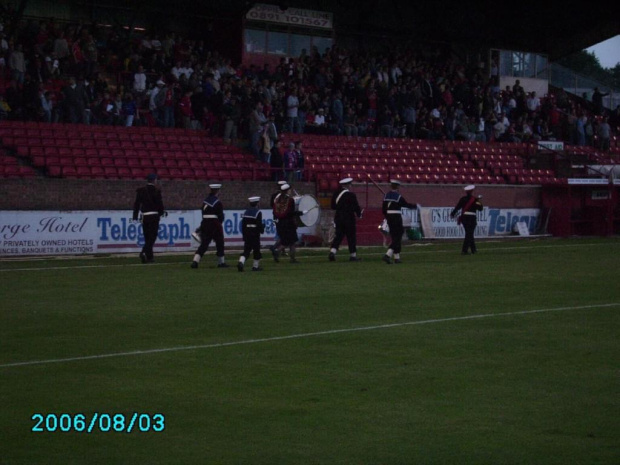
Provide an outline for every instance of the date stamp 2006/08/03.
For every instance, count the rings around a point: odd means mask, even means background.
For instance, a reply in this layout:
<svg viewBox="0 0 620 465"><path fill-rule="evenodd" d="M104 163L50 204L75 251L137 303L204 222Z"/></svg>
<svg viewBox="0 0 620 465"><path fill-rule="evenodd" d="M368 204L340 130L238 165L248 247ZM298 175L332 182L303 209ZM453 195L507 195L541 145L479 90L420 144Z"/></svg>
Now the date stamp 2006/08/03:
<svg viewBox="0 0 620 465"><path fill-rule="evenodd" d="M112 414L95 412L91 414L49 413L45 414L35 413L30 417L34 422L31 431L37 433L72 432L81 432L85 433L102 432L131 433L136 432L163 432L165 428L165 415L158 413L152 414L135 412L131 414L116 413Z"/></svg>

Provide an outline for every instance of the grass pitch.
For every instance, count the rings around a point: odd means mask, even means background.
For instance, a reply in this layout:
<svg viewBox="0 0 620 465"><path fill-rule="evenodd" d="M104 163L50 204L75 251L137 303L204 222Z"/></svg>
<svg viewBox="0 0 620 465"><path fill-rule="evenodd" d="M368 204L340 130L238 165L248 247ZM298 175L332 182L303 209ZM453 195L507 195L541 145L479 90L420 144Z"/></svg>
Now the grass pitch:
<svg viewBox="0 0 620 465"><path fill-rule="evenodd" d="M513 464L620 464L620 344L617 337L620 324L620 239L481 242L477 256L460 256L460 243L404 247L403 264L388 266L379 260L384 249L361 249L362 263L349 263L345 247L334 264L327 261L327 252L302 251L299 264L274 263L266 253L263 273L239 272L234 267L238 252L228 252L229 269L216 269L214 256L206 256L198 270L189 269L191 255L158 257L156 265L140 265L136 257L17 261L0 261L0 464ZM68 417L123 414L126 427L134 413L165 416L164 431L101 431L96 421L92 432L54 431L33 432L36 414Z"/></svg>

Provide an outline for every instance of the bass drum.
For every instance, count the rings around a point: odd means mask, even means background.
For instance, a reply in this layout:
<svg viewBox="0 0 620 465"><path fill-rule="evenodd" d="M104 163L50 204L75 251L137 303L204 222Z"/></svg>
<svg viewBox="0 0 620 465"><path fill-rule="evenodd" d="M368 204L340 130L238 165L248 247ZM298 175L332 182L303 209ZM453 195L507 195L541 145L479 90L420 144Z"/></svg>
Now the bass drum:
<svg viewBox="0 0 620 465"><path fill-rule="evenodd" d="M310 195L302 195L294 197L295 203L295 210L299 212L306 211L306 213L298 217L297 218L298 225L302 227L310 227L316 225L320 218L320 207L318 202L314 196Z"/></svg>

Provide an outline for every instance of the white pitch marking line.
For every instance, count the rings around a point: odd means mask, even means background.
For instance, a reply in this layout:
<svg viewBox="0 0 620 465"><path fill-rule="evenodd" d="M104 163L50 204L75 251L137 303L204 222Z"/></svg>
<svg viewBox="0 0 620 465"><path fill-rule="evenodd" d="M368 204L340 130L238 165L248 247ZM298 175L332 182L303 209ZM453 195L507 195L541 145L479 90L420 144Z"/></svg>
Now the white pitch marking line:
<svg viewBox="0 0 620 465"><path fill-rule="evenodd" d="M465 316L397 323L393 323L373 326L340 329L271 337L202 345L182 346L169 348L153 349L75 357L58 359L38 360L0 364L0 368L4 368L59 363L90 360L119 357L133 356L172 352L209 349L280 341L363 331L432 324L507 316L515 316L566 311L619 307L620 303L604 304L531 310L511 312L470 315Z"/></svg>
<svg viewBox="0 0 620 465"><path fill-rule="evenodd" d="M104 265L86 265L26 268L12 268L0 269L0 273L5 272L37 271L60 270L89 269L116 268L123 267L150 267L175 265L191 263L187 261L178 262L153 263L146 265L139 263L124 264ZM496 251L519 250L541 249L550 248L569 248L599 246L604 245L608 247L609 243L599 244L572 244L550 245L497 247L488 250L489 252ZM406 246L409 250L400 252L404 255L414 255L435 253L448 254L455 254L458 248L449 250L414 250L411 248L422 246L421 245L410 245ZM372 256L383 255L385 252L371 252L362 254L362 256ZM308 256L302 256L303 259L309 259L313 260L324 257ZM318 253L318 249L308 249L307 252ZM322 252L328 250L326 247Z"/></svg>

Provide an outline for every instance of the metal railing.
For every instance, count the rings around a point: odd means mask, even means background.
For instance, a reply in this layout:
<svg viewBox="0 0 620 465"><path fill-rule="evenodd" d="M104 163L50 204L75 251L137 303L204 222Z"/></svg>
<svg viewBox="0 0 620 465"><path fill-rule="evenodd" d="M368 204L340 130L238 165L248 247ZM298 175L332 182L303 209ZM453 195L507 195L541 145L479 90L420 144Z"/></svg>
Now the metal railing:
<svg viewBox="0 0 620 465"><path fill-rule="evenodd" d="M574 71L560 65L556 63L552 63L550 67L550 84L555 87L561 88L568 92L585 99L591 102L594 89L598 87L599 91L604 94L607 93L610 95L603 97L603 106L609 110L614 110L620 103L620 90L614 89L610 86L597 80L580 75Z"/></svg>

